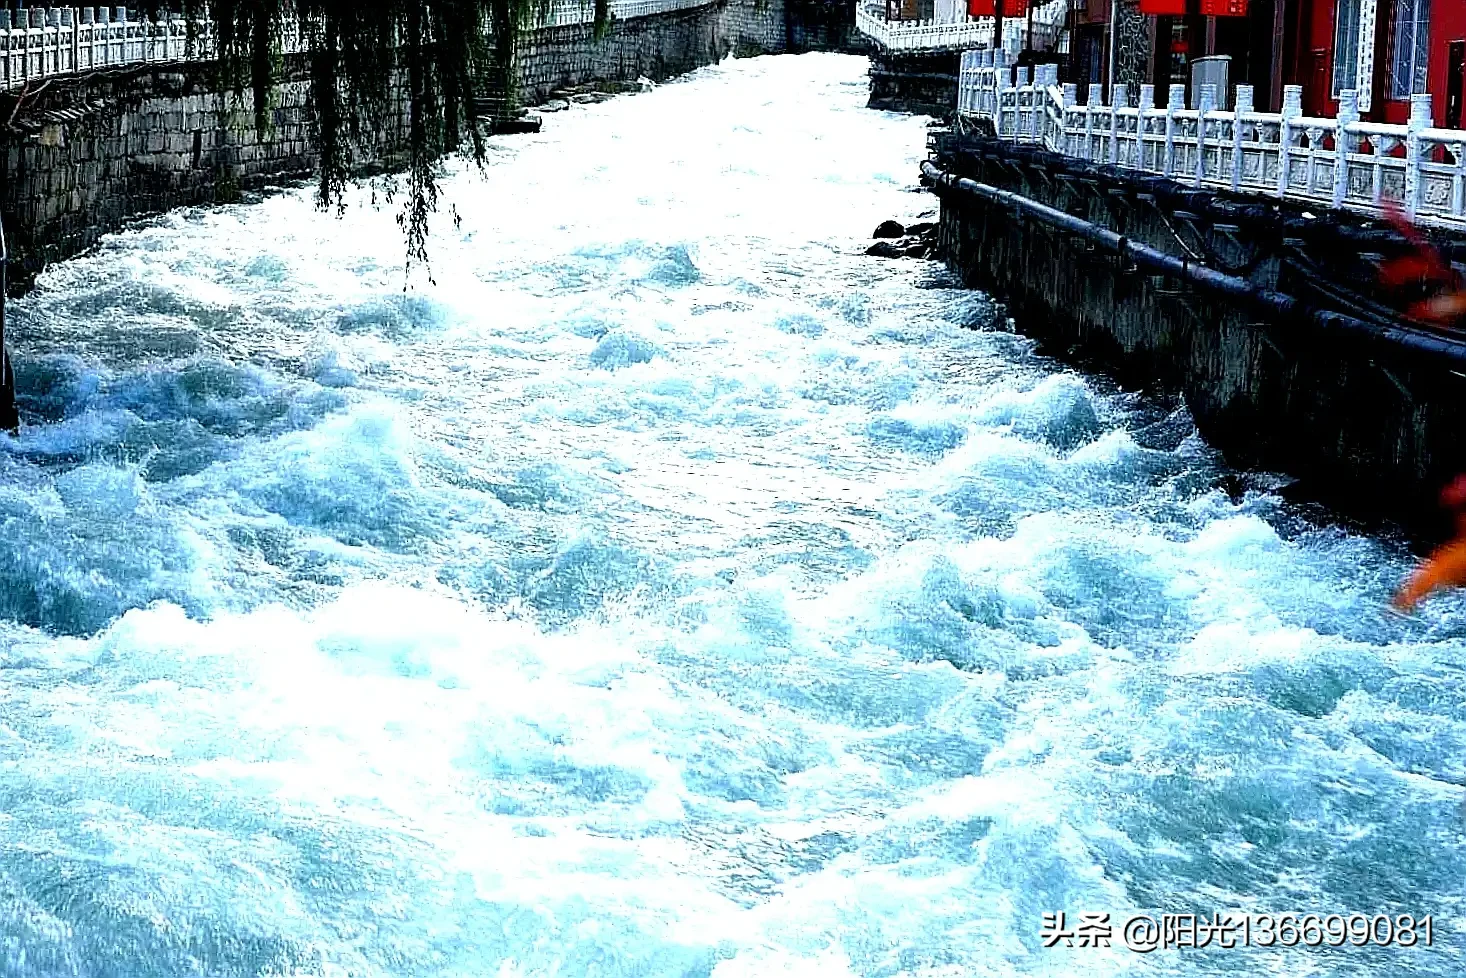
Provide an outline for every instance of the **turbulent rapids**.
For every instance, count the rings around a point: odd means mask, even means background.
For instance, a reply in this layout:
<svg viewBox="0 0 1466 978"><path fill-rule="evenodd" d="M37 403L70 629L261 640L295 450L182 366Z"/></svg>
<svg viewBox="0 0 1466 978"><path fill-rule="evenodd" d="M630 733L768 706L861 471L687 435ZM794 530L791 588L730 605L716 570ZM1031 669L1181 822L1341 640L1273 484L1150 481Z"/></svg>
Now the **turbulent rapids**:
<svg viewBox="0 0 1466 978"><path fill-rule="evenodd" d="M542 135L497 142L485 173L457 166L431 249L434 279L405 292L395 213L359 186L343 219L315 212L308 188L237 207L175 212L50 271L13 312L24 434L0 445L0 976L7 978L235 976L722 978L984 978L1014 975L1462 975L1466 818L1466 603L1448 594L1407 619L1385 609L1411 558L1400 544L1309 521L1254 479L1232 496L1217 488L1223 467L1179 411L1056 366L932 263L864 257L868 233L884 217L918 219L937 204L916 188L926 120L866 111L866 61L808 55L726 62L655 90L558 114ZM1041 919L1046 912L1433 914L1433 948L1043 948Z"/></svg>

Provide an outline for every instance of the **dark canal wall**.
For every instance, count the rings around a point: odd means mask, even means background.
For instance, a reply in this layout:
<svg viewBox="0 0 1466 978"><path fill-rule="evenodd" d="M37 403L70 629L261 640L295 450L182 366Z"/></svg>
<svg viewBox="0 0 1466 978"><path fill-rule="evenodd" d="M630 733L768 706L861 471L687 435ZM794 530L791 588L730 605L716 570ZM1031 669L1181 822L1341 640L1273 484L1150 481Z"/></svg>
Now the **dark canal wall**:
<svg viewBox="0 0 1466 978"><path fill-rule="evenodd" d="M1238 467L1283 472L1299 479L1294 492L1366 518L1396 520L1421 536L1437 536L1442 528L1436 500L1440 486L1466 468L1466 343L1457 335L1405 323L1393 310L1401 298L1376 289L1378 263L1409 248L1403 237L1378 221L1196 190L1172 181L1090 164L984 137L936 135L925 181L941 195L940 250L969 285L989 291L1006 303L1020 330L1041 340L1047 352L1101 367L1128 387L1181 392L1202 435ZM1438 240L1447 258L1466 259L1462 241Z"/></svg>
<svg viewBox="0 0 1466 978"><path fill-rule="evenodd" d="M908 112L944 117L956 110L960 53L955 51L935 52L900 52L878 51L871 54L869 107L882 110Z"/></svg>
<svg viewBox="0 0 1466 978"><path fill-rule="evenodd" d="M789 53L819 51L858 54L871 54L875 49L873 43L855 28L855 4L846 0L782 0L785 12L783 20L786 27L783 50Z"/></svg>
<svg viewBox="0 0 1466 978"><path fill-rule="evenodd" d="M77 255L132 218L181 206L231 201L244 191L310 176L317 162L308 87L303 70L290 71L272 94L271 126L261 134L254 125L251 96L219 92L208 64L174 64L55 79L31 96L0 96L0 108L10 123L0 130L0 158L5 162L0 204L12 256L11 292L23 291L46 264ZM641 17L613 20L606 36L596 38L591 23L536 30L521 40L515 67L522 101L533 105L560 88L595 82L629 82L645 76L659 81L729 56L811 50L860 50L864 39L853 31L853 5L822 0L716 0L700 6ZM378 121L369 144L357 148L360 170L393 169L405 144L406 114L400 106L394 117Z"/></svg>

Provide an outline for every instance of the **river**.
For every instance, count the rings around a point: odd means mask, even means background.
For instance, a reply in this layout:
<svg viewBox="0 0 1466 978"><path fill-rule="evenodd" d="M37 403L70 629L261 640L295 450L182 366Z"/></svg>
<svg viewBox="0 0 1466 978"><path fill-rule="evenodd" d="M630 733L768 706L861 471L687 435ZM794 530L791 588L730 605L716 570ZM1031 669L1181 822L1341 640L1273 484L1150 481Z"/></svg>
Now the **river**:
<svg viewBox="0 0 1466 978"><path fill-rule="evenodd" d="M315 211L309 187L235 206L181 210L114 236L91 255L52 267L11 311L25 431L0 453L0 971L6 978L236 976L720 978L1462 974L1466 709L1463 601L1447 595L1408 620L1384 609L1411 560L1401 543L1312 520L1253 477L1233 496L1216 487L1227 470L1179 411L1049 361L934 263L863 256L875 224L935 211L916 184L927 120L865 110L866 61L814 54L729 61L645 92L548 116L543 134L495 140L485 171L453 163L425 277L404 292L403 240L391 207L360 185L342 217ZM1227 913L1433 915L1432 947L1183 948L1043 947L1043 913Z"/></svg>

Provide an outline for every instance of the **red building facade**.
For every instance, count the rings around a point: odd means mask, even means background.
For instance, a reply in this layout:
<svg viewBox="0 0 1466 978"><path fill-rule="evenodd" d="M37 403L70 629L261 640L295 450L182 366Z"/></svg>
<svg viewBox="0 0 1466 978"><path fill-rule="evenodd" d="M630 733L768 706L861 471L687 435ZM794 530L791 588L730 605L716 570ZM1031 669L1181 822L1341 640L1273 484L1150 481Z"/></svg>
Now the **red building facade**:
<svg viewBox="0 0 1466 978"><path fill-rule="evenodd" d="M1408 118L1410 94L1427 92L1433 96L1433 118L1436 125L1460 128L1466 121L1461 112L1462 87L1466 82L1466 0L1298 0L1300 22L1306 29L1307 77L1299 80L1305 87L1305 109L1311 113L1334 114L1338 93L1343 87L1370 88L1370 118L1400 124ZM1360 69L1368 69L1364 77L1359 77Z"/></svg>
<svg viewBox="0 0 1466 978"><path fill-rule="evenodd" d="M1146 76L1161 92L1172 83L1189 83L1191 62L1202 55L1229 55L1231 84L1252 84L1259 110L1278 111L1286 84L1303 86L1305 113L1327 117L1337 113L1339 92L1349 87L1361 92L1365 119L1402 124L1408 117L1410 94L1432 94L1434 124L1466 129L1466 0L1247 0L1144 0L1143 9L1184 9L1188 13L1148 16L1151 40ZM1074 0L1070 39L1070 70L1076 82L1108 82L1108 34L1111 7L1108 0ZM1233 15L1207 16L1205 9L1228 9Z"/></svg>

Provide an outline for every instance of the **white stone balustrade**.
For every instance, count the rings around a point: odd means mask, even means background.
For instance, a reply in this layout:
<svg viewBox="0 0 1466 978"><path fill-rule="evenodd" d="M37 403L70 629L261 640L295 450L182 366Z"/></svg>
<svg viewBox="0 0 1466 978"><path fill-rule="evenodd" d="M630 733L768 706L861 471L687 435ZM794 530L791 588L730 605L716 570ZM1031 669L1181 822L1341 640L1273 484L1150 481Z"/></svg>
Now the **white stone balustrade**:
<svg viewBox="0 0 1466 978"><path fill-rule="evenodd" d="M13 90L49 77L91 71L115 66L184 60L193 56L204 57L212 47L212 32L208 23L199 23L191 52L187 21L173 16L154 22L131 20L125 7L49 8L14 11L0 10L0 61L4 62L0 87Z"/></svg>
<svg viewBox="0 0 1466 978"><path fill-rule="evenodd" d="M940 23L929 21L888 21L869 12L861 6L856 7L856 28L887 51L925 51L960 50L991 43L993 28L993 18L970 18L962 22Z"/></svg>
<svg viewBox="0 0 1466 978"><path fill-rule="evenodd" d="M883 3L868 7L868 0L856 0L856 28L888 51L922 51L963 50L993 46L994 17L966 18L954 22L885 20ZM1039 51L1056 47L1067 14L1069 0L1052 0L1034 9L1031 21L1033 47ZM1004 21L1004 47L1018 50L1028 44L1030 23L1027 17L1010 17Z"/></svg>
<svg viewBox="0 0 1466 978"><path fill-rule="evenodd" d="M1037 143L1054 152L1166 176L1195 185L1264 195L1377 215L1394 205L1423 223L1466 229L1466 131L1433 127L1430 95L1412 96L1410 123L1401 125L1361 122L1356 93L1344 92L1338 118L1314 118L1303 115L1300 86L1287 86L1281 113L1256 113L1251 86L1237 85L1231 110L1214 110L1216 92L1201 91L1197 110L1186 109L1184 86L1172 85L1164 107L1157 107L1154 86L1140 85L1138 104L1132 106L1126 86L1115 85L1114 105L1104 105L1101 86L1091 86L1088 104L1078 104L1073 85L1059 86L1056 66L1038 66L1038 77L1030 82L1027 69L1014 71L1001 51L975 50L963 53L959 77L958 110L963 118L991 120L999 137L1016 142Z"/></svg>

